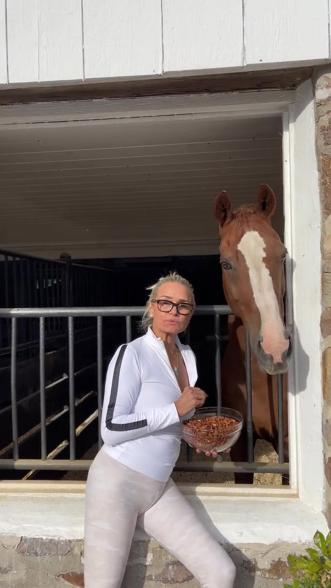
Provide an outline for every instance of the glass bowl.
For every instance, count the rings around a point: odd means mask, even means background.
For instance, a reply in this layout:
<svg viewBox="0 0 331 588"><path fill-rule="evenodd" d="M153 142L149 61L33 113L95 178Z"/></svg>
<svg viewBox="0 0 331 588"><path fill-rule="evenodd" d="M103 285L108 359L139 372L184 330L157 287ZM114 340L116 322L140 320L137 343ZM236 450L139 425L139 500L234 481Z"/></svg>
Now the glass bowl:
<svg viewBox="0 0 331 588"><path fill-rule="evenodd" d="M238 411L228 408L222 408L218 415L216 410L208 407L197 411L193 417L183 423L182 432L182 437L189 446L204 452L223 452L229 449L236 442L240 435L243 424L243 420L242 416Z"/></svg>

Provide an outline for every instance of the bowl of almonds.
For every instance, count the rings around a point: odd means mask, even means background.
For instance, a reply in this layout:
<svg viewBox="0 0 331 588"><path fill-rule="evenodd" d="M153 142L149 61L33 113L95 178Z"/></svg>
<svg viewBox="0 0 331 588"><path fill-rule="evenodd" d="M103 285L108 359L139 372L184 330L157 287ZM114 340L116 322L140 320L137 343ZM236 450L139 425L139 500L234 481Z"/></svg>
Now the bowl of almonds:
<svg viewBox="0 0 331 588"><path fill-rule="evenodd" d="M203 452L216 452L220 453L230 449L240 436L243 424L243 420L242 416L238 411L228 408L222 408L218 411L209 407L198 410L193 417L183 423L182 432L182 437L188 445Z"/></svg>

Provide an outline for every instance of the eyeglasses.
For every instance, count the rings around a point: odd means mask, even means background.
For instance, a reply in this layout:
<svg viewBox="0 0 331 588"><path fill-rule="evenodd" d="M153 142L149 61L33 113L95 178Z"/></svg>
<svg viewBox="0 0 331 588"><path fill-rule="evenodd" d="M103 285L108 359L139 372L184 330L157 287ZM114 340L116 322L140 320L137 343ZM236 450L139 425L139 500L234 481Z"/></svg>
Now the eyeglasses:
<svg viewBox="0 0 331 588"><path fill-rule="evenodd" d="M189 303L175 303L169 300L161 299L155 299L151 300L157 304L157 308L162 312L168 313L171 312L174 307L176 308L176 312L181 315L190 315L193 311L193 305Z"/></svg>

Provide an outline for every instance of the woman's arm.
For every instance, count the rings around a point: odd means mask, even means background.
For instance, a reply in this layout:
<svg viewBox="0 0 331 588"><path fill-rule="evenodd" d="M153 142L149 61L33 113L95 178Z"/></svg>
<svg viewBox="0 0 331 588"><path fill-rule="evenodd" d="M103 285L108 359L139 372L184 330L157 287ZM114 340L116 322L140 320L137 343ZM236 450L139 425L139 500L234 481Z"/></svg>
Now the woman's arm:
<svg viewBox="0 0 331 588"><path fill-rule="evenodd" d="M133 412L141 387L141 376L139 362L135 350L130 346L118 349L110 363L107 373L101 425L101 435L105 444L112 446L144 436L179 422L179 416L175 404L171 403L162 407L147 409L139 413ZM114 373L116 362L122 355L122 359L118 381L114 377Z"/></svg>

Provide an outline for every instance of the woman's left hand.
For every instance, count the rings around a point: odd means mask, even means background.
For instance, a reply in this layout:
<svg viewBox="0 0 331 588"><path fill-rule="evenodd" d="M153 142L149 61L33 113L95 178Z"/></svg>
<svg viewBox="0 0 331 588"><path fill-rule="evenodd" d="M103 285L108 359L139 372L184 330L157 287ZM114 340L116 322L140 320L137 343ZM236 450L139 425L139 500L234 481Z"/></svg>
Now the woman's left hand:
<svg viewBox="0 0 331 588"><path fill-rule="evenodd" d="M198 449L196 449L196 453L200 454L202 453L208 457L211 457L216 458L218 454L216 451L202 451Z"/></svg>

